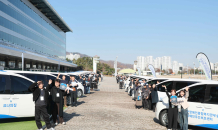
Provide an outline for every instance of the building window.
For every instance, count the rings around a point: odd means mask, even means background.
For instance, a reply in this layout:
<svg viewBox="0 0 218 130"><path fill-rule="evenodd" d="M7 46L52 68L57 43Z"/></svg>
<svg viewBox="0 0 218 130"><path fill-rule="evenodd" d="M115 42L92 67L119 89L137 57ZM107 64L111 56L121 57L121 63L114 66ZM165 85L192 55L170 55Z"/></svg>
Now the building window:
<svg viewBox="0 0 218 130"><path fill-rule="evenodd" d="M36 65L33 65L33 68L36 69Z"/></svg>
<svg viewBox="0 0 218 130"><path fill-rule="evenodd" d="M18 64L18 68L22 68L22 62L19 62Z"/></svg>
<svg viewBox="0 0 218 130"><path fill-rule="evenodd" d="M15 68L15 61L9 61L9 67L11 68Z"/></svg>
<svg viewBox="0 0 218 130"><path fill-rule="evenodd" d="M51 67L47 66L47 70L48 69Z"/></svg>
<svg viewBox="0 0 218 130"><path fill-rule="evenodd" d="M30 68L30 64L26 64L26 68Z"/></svg>
<svg viewBox="0 0 218 130"><path fill-rule="evenodd" d="M38 69L41 69L41 65L38 65Z"/></svg>
<svg viewBox="0 0 218 130"><path fill-rule="evenodd" d="M0 61L0 66L6 67L5 66L5 61Z"/></svg>

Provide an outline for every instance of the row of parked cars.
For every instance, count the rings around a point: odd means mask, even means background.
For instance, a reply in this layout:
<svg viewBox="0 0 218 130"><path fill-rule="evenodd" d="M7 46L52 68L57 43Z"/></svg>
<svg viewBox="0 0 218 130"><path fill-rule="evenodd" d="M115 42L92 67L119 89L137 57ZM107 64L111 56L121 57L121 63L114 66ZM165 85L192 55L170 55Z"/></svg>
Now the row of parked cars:
<svg viewBox="0 0 218 130"><path fill-rule="evenodd" d="M191 125L203 127L207 128L218 129L218 82L216 81L207 80L189 79L166 78L155 78L143 76L140 76L132 75L124 82L126 91L130 91L129 83L131 79L135 79L138 78L139 80L146 79L148 84L156 84L157 89L158 101L156 105L155 114L156 118L159 120L162 125L166 126L168 123L168 117L167 119L169 105L167 96L165 90L162 86L162 85L166 85L169 93L173 87L174 89L178 90L176 92L178 96L179 92L187 87L189 87L189 96L188 101L189 105L188 112L188 124ZM161 82L157 84L157 81ZM179 119L178 117L178 121L179 123Z"/></svg>
<svg viewBox="0 0 218 130"><path fill-rule="evenodd" d="M33 117L35 108L33 107L35 106L32 97L33 99L31 92L28 91L29 86L33 83L38 81L41 80L44 82L44 86L47 86L49 78L50 79L55 80L58 75L58 73L46 72L40 72L20 71L0 71L0 119L8 118L27 117ZM72 75L76 77L76 81L77 80L79 79L79 75L84 75L87 77L92 72L88 71L78 71L80 72L62 73L61 72L59 78L62 79L62 75L66 75L66 80L70 80L70 76ZM78 97L82 97L84 94L84 87L80 82L78 85L77 94L78 92Z"/></svg>

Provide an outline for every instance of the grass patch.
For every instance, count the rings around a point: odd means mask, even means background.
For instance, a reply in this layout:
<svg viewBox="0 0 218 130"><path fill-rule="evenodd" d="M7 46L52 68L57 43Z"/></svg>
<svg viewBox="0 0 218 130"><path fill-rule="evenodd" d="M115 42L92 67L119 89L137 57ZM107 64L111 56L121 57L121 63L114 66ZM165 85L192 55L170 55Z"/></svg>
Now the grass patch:
<svg viewBox="0 0 218 130"><path fill-rule="evenodd" d="M0 123L0 129L3 130L36 130L38 129L36 125L35 120L30 120L26 121L12 122L4 123ZM42 126L45 125L45 122L42 122Z"/></svg>

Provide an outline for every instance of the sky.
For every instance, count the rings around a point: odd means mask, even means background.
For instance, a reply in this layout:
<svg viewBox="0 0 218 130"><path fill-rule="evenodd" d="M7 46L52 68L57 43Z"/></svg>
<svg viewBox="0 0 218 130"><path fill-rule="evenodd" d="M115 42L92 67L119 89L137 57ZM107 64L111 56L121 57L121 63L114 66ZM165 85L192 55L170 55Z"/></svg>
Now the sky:
<svg viewBox="0 0 218 130"><path fill-rule="evenodd" d="M137 57L138 56L153 56L153 58L165 56L171 56L173 62L175 60L186 65L193 66L193 62L198 65L196 57L197 53L202 52L206 54L212 63L218 62L218 7L217 9L218 0L147 0L48 0L49 2L74 32L67 32L66 50L70 52L78 52L92 56L96 55L100 56L100 59L107 60L115 60L116 56L118 56L118 61L120 62L133 64Z"/></svg>

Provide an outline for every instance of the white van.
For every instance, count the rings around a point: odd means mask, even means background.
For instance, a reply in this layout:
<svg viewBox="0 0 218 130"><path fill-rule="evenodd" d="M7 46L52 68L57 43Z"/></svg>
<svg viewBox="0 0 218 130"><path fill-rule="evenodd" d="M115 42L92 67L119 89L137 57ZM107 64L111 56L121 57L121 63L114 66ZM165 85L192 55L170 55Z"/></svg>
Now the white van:
<svg viewBox="0 0 218 130"><path fill-rule="evenodd" d="M203 127L207 128L218 129L218 82L216 81L204 81L204 82L193 84L189 86L189 96L188 101L189 105L188 112L188 124L191 125ZM167 125L168 121L168 117L167 116L169 105L168 101L168 97L166 97L156 104L156 106L155 115L158 120L160 120L161 124L165 126ZM186 88L182 88L176 92L178 94L180 90L184 89Z"/></svg>
<svg viewBox="0 0 218 130"><path fill-rule="evenodd" d="M162 86L162 85L166 85L168 91L170 92L172 88L177 89L175 90L179 90L187 86L197 83L200 83L206 80L189 79L180 79L174 78L176 79L171 78L171 79L163 81L156 85L158 97L158 101L160 101L165 97L167 96L165 92L165 90Z"/></svg>
<svg viewBox="0 0 218 130"><path fill-rule="evenodd" d="M28 91L29 86L33 83L34 83L34 81L24 76L10 72L6 71L0 71L0 119L10 118L25 117L33 117L35 113L34 114L35 106L33 100L33 96L31 92Z"/></svg>

